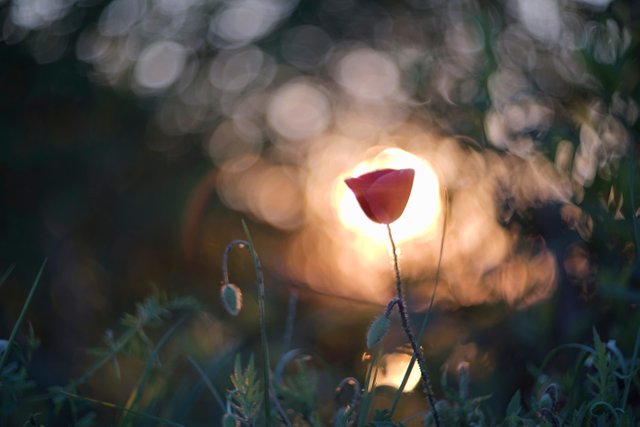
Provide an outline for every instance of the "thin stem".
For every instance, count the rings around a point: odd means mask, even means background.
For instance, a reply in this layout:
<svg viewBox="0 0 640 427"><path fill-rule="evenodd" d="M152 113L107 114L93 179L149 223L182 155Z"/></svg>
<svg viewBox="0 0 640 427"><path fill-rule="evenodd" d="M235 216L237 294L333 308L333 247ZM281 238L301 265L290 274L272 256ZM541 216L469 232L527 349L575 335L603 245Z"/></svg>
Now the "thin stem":
<svg viewBox="0 0 640 427"><path fill-rule="evenodd" d="M344 414L345 418L343 420L347 424L349 424L349 420L352 416L353 412L360 402L361 400L361 386L358 380L353 377L345 377L335 389L334 398L335 407L336 407L335 413L336 415L333 422L334 427L340 425L338 421L338 415L341 409L344 409ZM344 405L341 404L340 398L342 393L348 384L353 390L353 396L350 402Z"/></svg>
<svg viewBox="0 0 640 427"><path fill-rule="evenodd" d="M31 303L33 297L38 286L46 264L48 259L49 258L45 258L35 279L17 320L12 330L8 341L0 359L0 371L1 373L10 353L16 338L17 333L21 326L27 311Z"/></svg>
<svg viewBox="0 0 640 427"><path fill-rule="evenodd" d="M393 307L399 303L399 298L394 298L390 300L384 312L384 316L388 318L390 315L393 309Z"/></svg>
<svg viewBox="0 0 640 427"><path fill-rule="evenodd" d="M371 360L365 377L365 382L363 386L363 390L356 426L361 427L365 425L368 414L371 401L371 396L374 386L375 381L372 382L372 378L376 379L373 374L376 366L381 355L381 347L376 352L372 354Z"/></svg>
<svg viewBox="0 0 640 427"><path fill-rule="evenodd" d="M292 425L286 414L286 412L282 406L279 400L275 390L272 386L269 389L273 399L275 408L279 415L281 420L285 425L287 427L292 427Z"/></svg>
<svg viewBox="0 0 640 427"><path fill-rule="evenodd" d="M629 187L632 222L634 231L635 243L636 247L635 250L636 256L636 260L640 260L640 232L638 228L636 213L635 194L635 166L636 162L635 153L635 148L632 142L630 153L628 160L629 178Z"/></svg>
<svg viewBox="0 0 640 427"><path fill-rule="evenodd" d="M178 328L183 324L187 316L183 316L166 331L155 346L151 355L147 358L147 362L144 370L136 387L132 392L124 407L125 411L131 411L139 402L145 390L146 385L149 381L154 363L159 360L159 354L161 350L166 344ZM127 421L133 413L127 412L122 422L123 425L127 425Z"/></svg>
<svg viewBox="0 0 640 427"><path fill-rule="evenodd" d="M437 427L440 427L439 418L435 405L430 379L425 361L420 348L417 343L413 334L409 320L405 302L403 289L400 272L396 247L389 224L387 224L387 230L392 249L396 282L397 303L400 314L401 322L402 327L412 348L414 355L417 359L420 370L423 387L434 415L434 421Z"/></svg>
<svg viewBox="0 0 640 427"><path fill-rule="evenodd" d="M283 335L283 352L288 351L292 341L294 325L296 314L298 295L297 291L292 291L289 296L287 316L285 327L285 331Z"/></svg>
<svg viewBox="0 0 640 427"><path fill-rule="evenodd" d="M271 413L270 394L272 387L270 379L270 363L268 343L266 331L265 287L264 284L264 278L261 264L259 259L250 233L246 223L242 219L242 224L244 231L249 243L249 247L253 262L257 281L260 324L261 344L263 355L263 373L265 384L265 388L263 396L265 411L265 421L267 426L271 426Z"/></svg>
<svg viewBox="0 0 640 427"><path fill-rule="evenodd" d="M633 353L631 360L631 366L628 373L625 379L625 384L623 396L622 401L622 409L626 408L627 403L631 384L633 376L633 373L636 369L636 365L638 361L638 353L640 349L640 327L637 332L636 337Z"/></svg>
<svg viewBox="0 0 640 427"><path fill-rule="evenodd" d="M367 305L367 306L379 308L381 304L372 300L367 300L354 297L345 294L335 293L320 290L312 288L306 284L296 283L290 283L285 285L291 288L318 295L324 297L333 298L342 302L351 302L356 304Z"/></svg>
<svg viewBox="0 0 640 427"><path fill-rule="evenodd" d="M0 287L1 287L10 275L15 267L15 264L12 264L5 272L1 278L0 279Z"/></svg>
<svg viewBox="0 0 640 427"><path fill-rule="evenodd" d="M228 261L229 255L231 251L234 247L245 248L250 246L249 242L242 240L233 240L228 244L223 253L222 271L224 284L230 283L228 269Z"/></svg>
<svg viewBox="0 0 640 427"><path fill-rule="evenodd" d="M417 338L417 342L422 342L423 337L426 330L434 302L437 289L439 284L445 237L447 223L448 209L448 197L446 187L444 187L444 205L442 229L438 259L435 277L435 281L429 304L424 316ZM404 378L396 392L394 399L390 408L390 413L392 416L396 409L400 399L416 361L416 356L412 354L412 357L405 372Z"/></svg>
<svg viewBox="0 0 640 427"><path fill-rule="evenodd" d="M225 405L221 396L211 381L206 373L190 355L185 356L192 366L198 373L205 386L210 392L220 407L223 413L225 411Z"/></svg>
<svg viewBox="0 0 640 427"><path fill-rule="evenodd" d="M161 425L165 424L178 427L184 427L184 425L167 419L142 412L128 409L122 405L117 404L104 401L83 396L61 389L58 389L56 393L75 399L89 402L101 405L105 407L126 412L138 416L154 421Z"/></svg>
<svg viewBox="0 0 640 427"><path fill-rule="evenodd" d="M363 388L362 397L360 400L360 411L358 411L358 418L356 424L357 427L361 427L365 425L369 412L375 391L375 385L377 377L377 373L376 370L378 365L378 361L382 354L382 348L379 346L375 353L373 353L367 369L367 374L366 374Z"/></svg>
<svg viewBox="0 0 640 427"><path fill-rule="evenodd" d="M441 267L443 255L448 212L448 195L445 187L444 189L444 205L443 218L442 231L439 250L439 254L435 276L435 281L434 286L427 310L424 316L422 324L418 334L418 340L421 341L426 330L434 302L436 293L440 280Z"/></svg>

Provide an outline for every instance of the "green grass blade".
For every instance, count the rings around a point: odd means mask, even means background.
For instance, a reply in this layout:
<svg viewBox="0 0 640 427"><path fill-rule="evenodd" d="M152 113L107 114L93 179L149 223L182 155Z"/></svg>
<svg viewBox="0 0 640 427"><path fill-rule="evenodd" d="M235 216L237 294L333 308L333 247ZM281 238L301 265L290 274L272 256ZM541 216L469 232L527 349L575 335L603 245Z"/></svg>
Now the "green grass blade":
<svg viewBox="0 0 640 427"><path fill-rule="evenodd" d="M133 410L125 408L124 406L87 397L79 395L63 390L57 390L58 393L77 400L82 400L117 410L125 411L125 412L154 421L158 423L158 425L167 425L177 427L185 427L184 425L164 418Z"/></svg>
<svg viewBox="0 0 640 427"><path fill-rule="evenodd" d="M638 360L638 354L640 350L640 329L638 329L635 342L633 353L631 360L631 365L625 379L625 384L624 391L621 403L621 408L625 409L627 404L631 383L635 372L637 368Z"/></svg>
<svg viewBox="0 0 640 427"><path fill-rule="evenodd" d="M186 317L182 317L167 330L159 340L154 348L152 353L148 358L142 375L136 387L132 392L131 398L126 403L125 408L127 411L131 411L138 403L144 393L145 387L151 376L153 366L158 360L158 356L160 351L179 327L184 323ZM123 421L122 419L122 424L126 426L129 419L129 412Z"/></svg>
<svg viewBox="0 0 640 427"><path fill-rule="evenodd" d="M8 278L12 272L15 267L15 264L13 264L7 269L0 279L0 288Z"/></svg>
<svg viewBox="0 0 640 427"><path fill-rule="evenodd" d="M211 378L218 374L222 371L226 371L226 367L234 355L240 351L240 346L236 343L228 344L220 350L206 366L202 368L204 373L207 378ZM186 419L189 413L199 399L199 397L205 387L204 383L199 382L188 387L188 392L180 400L180 402L175 404L174 418L178 420ZM222 400L224 400L223 395Z"/></svg>
<svg viewBox="0 0 640 427"><path fill-rule="evenodd" d="M640 232L636 215L635 190L635 173L636 161L634 145L632 144L631 148L631 152L628 158L629 187L632 222L633 226L636 250L636 260L640 260L640 251L637 249L640 248Z"/></svg>
<svg viewBox="0 0 640 427"><path fill-rule="evenodd" d="M212 383L207 375L204 371L191 356L187 356L187 359L195 370L197 371L206 387L211 393L223 412L226 410L224 402L221 396Z"/></svg>
<svg viewBox="0 0 640 427"><path fill-rule="evenodd" d="M258 284L258 290L259 314L260 324L261 344L263 355L263 361L262 366L264 382L263 396L265 415L265 420L266 426L271 426L271 412L270 391L271 387L270 376L270 368L269 351L266 330L266 317L264 280L261 265L250 233L247 225L243 218L242 224L245 234L250 245L250 250Z"/></svg>
<svg viewBox="0 0 640 427"><path fill-rule="evenodd" d="M373 374L378 364L378 361L381 355L381 350L379 347L377 352L373 355L372 359L368 368L363 387L363 393L357 420L357 427L363 427L366 422L372 398L370 390L373 390L372 384Z"/></svg>
<svg viewBox="0 0 640 427"><path fill-rule="evenodd" d="M45 267L48 260L48 258L45 258L36 277L25 302L18 318L11 333L5 349L2 353L0 360L0 373L2 370L7 360L8 356L15 341L17 333L21 326L27 311L27 310L31 303L33 297L38 286Z"/></svg>

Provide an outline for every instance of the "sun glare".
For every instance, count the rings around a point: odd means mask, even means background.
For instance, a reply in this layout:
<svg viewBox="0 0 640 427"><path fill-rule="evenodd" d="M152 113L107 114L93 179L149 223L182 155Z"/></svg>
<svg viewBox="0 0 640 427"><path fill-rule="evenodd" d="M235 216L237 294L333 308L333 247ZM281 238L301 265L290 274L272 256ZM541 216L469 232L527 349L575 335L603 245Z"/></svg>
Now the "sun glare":
<svg viewBox="0 0 640 427"><path fill-rule="evenodd" d="M338 210L339 219L343 225L361 237L365 237L377 243L386 244L387 240L386 228L369 220L359 206L356 199L343 182L345 178L358 176L377 169L390 168L394 169L411 168L415 170L415 176L413 189L405 210L402 215L392 226L395 241L402 242L432 235L436 228L437 222L441 209L439 185L438 177L428 161L401 149L395 148L387 148L373 158L360 162L350 171L339 177L334 188L334 200Z"/></svg>
<svg viewBox="0 0 640 427"><path fill-rule="evenodd" d="M380 368L376 380L376 386L388 386L398 389L402 383L407 369L412 357L410 354L402 353L391 353L383 356L380 364ZM417 364L414 364L403 391L407 393L412 391L420 381L421 375Z"/></svg>

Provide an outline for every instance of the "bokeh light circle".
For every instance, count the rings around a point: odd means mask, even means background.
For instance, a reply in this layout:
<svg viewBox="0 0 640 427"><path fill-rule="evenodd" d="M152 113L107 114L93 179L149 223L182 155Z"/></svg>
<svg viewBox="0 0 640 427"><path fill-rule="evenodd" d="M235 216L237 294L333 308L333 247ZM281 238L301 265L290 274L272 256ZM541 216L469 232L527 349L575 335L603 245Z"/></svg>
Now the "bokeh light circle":
<svg viewBox="0 0 640 427"><path fill-rule="evenodd" d="M143 51L138 59L134 72L135 82L144 88L154 90L164 89L174 83L181 74L184 68L187 57L187 52L181 44L171 41L159 41L150 45Z"/></svg>
<svg viewBox="0 0 640 427"><path fill-rule="evenodd" d="M412 192L404 212L400 218L391 225L396 241L401 242L419 238L430 238L436 229L441 210L440 189L439 180L434 170L428 161L413 154L398 148L387 148L371 159L362 161L351 170L339 177L334 186L334 204L337 208L339 219L343 226L360 236L364 236L375 242L386 244L387 240L386 228L368 219L358 204L356 198L343 182L345 178L358 176L376 169L391 168L395 169L410 168L415 169L415 178Z"/></svg>

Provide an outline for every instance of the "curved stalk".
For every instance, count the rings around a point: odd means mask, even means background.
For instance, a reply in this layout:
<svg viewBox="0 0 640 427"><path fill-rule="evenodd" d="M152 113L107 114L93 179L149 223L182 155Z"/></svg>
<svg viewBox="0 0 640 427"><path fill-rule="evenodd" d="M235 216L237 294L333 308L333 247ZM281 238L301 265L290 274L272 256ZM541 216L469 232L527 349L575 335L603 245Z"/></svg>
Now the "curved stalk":
<svg viewBox="0 0 640 427"><path fill-rule="evenodd" d="M271 413L270 390L271 386L269 369L270 365L268 345L266 330L265 300L264 279L261 264L253 245L245 223L243 222L243 227L248 238L248 241L242 240L235 240L229 243L225 249L223 255L222 270L224 283L230 283L228 269L228 259L230 251L235 247L244 248L248 248L251 254L258 288L258 298L260 325L261 344L263 355L263 377L264 383L263 401L266 426L271 426Z"/></svg>

